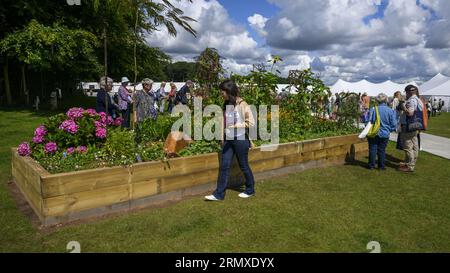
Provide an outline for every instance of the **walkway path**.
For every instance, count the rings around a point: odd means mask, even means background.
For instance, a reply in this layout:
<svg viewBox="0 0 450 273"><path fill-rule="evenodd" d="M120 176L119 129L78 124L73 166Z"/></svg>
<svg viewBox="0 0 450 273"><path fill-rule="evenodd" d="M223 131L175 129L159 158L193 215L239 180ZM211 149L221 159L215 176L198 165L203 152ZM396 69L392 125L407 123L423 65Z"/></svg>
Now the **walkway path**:
<svg viewBox="0 0 450 273"><path fill-rule="evenodd" d="M450 139L448 138L441 137L428 134L424 133L421 133L421 142L422 150L435 155L445 158L450 159ZM390 139L391 140L396 142L397 140L397 134L392 133Z"/></svg>

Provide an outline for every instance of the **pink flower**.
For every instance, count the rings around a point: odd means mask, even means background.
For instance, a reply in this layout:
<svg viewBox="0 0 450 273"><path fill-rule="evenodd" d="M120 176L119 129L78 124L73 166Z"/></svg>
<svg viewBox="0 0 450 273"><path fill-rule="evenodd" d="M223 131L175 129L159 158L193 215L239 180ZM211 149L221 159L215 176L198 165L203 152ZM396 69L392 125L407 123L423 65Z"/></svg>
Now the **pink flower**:
<svg viewBox="0 0 450 273"><path fill-rule="evenodd" d="M58 148L56 143L52 142L48 142L50 143L45 144L44 149L46 153L52 153L56 152Z"/></svg>
<svg viewBox="0 0 450 273"><path fill-rule="evenodd" d="M35 129L35 137L44 137L47 133L46 127L42 125L40 126Z"/></svg>
<svg viewBox="0 0 450 273"><path fill-rule="evenodd" d="M123 121L124 120L120 117L119 117L114 121L114 125L117 126L121 126L121 125Z"/></svg>
<svg viewBox="0 0 450 273"><path fill-rule="evenodd" d="M65 131L70 133L72 134L76 134L78 130L79 126L74 122L76 121L70 120L65 120L59 127L59 129L65 130Z"/></svg>
<svg viewBox="0 0 450 273"><path fill-rule="evenodd" d="M98 121L95 121L94 123L96 128L106 128L106 124L102 123Z"/></svg>
<svg viewBox="0 0 450 273"><path fill-rule="evenodd" d="M71 155L72 154L75 152L75 148L73 147L69 147L67 150L67 154Z"/></svg>
<svg viewBox="0 0 450 273"><path fill-rule="evenodd" d="M96 137L101 138L99 139L103 139L106 138L107 134L107 132L106 128L98 127L96 129Z"/></svg>
<svg viewBox="0 0 450 273"><path fill-rule="evenodd" d="M100 113L99 114L100 118L100 122L104 124L106 124L107 120L106 116L107 117L106 113L102 112Z"/></svg>
<svg viewBox="0 0 450 273"><path fill-rule="evenodd" d="M77 148L77 152L79 153L83 153L87 152L87 147L85 146L80 146Z"/></svg>
<svg viewBox="0 0 450 273"><path fill-rule="evenodd" d="M96 110L92 109L89 109L85 110L85 113L91 117L95 117L97 114Z"/></svg>
<svg viewBox="0 0 450 273"><path fill-rule="evenodd" d="M114 124L114 119L110 116L108 116L107 119L107 125L109 126Z"/></svg>
<svg viewBox="0 0 450 273"><path fill-rule="evenodd" d="M28 142L25 142L21 143L18 147L18 154L21 156L29 156L31 154L31 150Z"/></svg>
<svg viewBox="0 0 450 273"><path fill-rule="evenodd" d="M38 136L33 137L33 141L35 144L39 144L43 142L44 141L44 137L40 135L36 135Z"/></svg>
<svg viewBox="0 0 450 273"><path fill-rule="evenodd" d="M69 118L71 119L75 119L83 117L84 109L82 108L73 108L69 109L67 113L66 113Z"/></svg>

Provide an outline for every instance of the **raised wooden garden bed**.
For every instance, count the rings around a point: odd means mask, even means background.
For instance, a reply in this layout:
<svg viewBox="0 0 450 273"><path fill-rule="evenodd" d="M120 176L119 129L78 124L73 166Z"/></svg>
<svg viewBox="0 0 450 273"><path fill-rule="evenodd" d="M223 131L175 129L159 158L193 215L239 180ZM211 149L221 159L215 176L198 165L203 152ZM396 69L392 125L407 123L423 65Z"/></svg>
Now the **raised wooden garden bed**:
<svg viewBox="0 0 450 273"><path fill-rule="evenodd" d="M219 165L219 157L217 153L197 156L171 159L167 162L152 162L136 164L129 167L117 167L96 169L57 174L50 174L31 158L18 156L17 149L12 148L12 175L15 182L28 202L45 226L113 213L151 206L171 201L178 201L184 197L211 192L215 187ZM368 147L367 143L358 139L356 135L350 135L284 144L279 145L278 150L265 152L258 148L250 151L249 160L257 181L303 170L308 168L342 164L347 161L366 154ZM236 163L232 171L233 181L243 181Z"/></svg>

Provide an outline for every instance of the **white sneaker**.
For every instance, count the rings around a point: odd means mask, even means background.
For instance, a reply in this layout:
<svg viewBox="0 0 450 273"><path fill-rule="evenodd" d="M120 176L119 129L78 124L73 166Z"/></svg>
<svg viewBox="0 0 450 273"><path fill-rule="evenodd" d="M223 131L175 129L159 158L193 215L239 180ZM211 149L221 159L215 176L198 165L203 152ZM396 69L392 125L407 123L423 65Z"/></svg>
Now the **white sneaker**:
<svg viewBox="0 0 450 273"><path fill-rule="evenodd" d="M249 195L244 192L243 192L238 195L238 196L242 198L248 198L253 196L254 194Z"/></svg>
<svg viewBox="0 0 450 273"><path fill-rule="evenodd" d="M222 201L218 199L213 195L209 195L204 197L206 198L204 199L211 201Z"/></svg>

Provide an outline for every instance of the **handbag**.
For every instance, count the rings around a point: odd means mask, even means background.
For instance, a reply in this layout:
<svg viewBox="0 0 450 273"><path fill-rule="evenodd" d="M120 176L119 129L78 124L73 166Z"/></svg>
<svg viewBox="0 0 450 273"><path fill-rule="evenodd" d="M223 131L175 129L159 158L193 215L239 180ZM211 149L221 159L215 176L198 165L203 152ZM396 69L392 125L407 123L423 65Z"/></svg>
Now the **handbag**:
<svg viewBox="0 0 450 273"><path fill-rule="evenodd" d="M368 132L367 137L372 138L376 137L377 136L381 126L381 119L380 121L378 106L375 106L375 110L376 116L375 122Z"/></svg>
<svg viewBox="0 0 450 273"><path fill-rule="evenodd" d="M369 124L368 122L364 129L358 137L358 138L363 139L367 137L367 135L372 127L372 123L369 122Z"/></svg>

